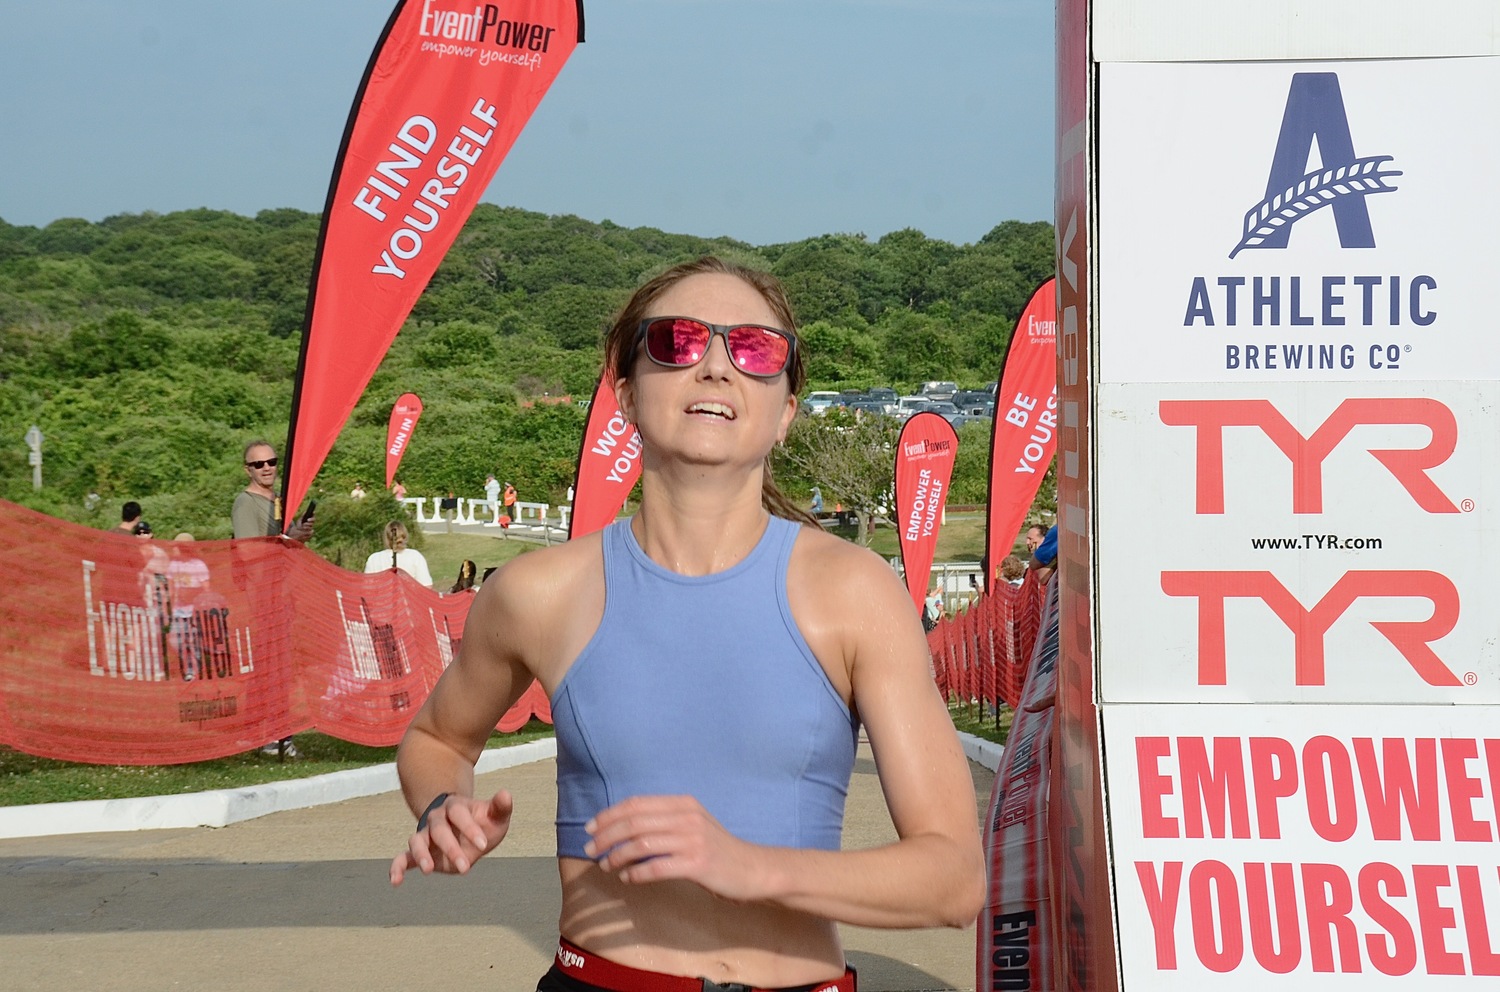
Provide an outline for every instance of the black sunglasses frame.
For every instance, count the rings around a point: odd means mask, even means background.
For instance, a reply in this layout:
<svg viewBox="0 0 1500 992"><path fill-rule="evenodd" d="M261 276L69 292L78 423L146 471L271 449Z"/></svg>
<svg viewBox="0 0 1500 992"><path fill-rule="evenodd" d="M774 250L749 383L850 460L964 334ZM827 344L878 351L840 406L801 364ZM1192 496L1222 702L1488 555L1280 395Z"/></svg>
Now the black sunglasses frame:
<svg viewBox="0 0 1500 992"><path fill-rule="evenodd" d="M673 369L690 368L700 363L707 355L715 335L722 336L734 367L742 374L759 379L772 379L786 372L791 368L797 352L797 338L788 332L778 328L752 323L742 323L730 325L719 325L697 318L678 315L663 315L644 319L639 325L632 348L630 366L641 351L646 339L650 326L659 322L682 320L708 328L710 332L703 354L696 362L685 364L673 364L661 361L651 354L649 348L644 349L647 358L660 367ZM788 345L787 354L780 368L770 373L757 373L746 370L733 361L733 350L730 345L729 332L740 328L749 328L768 331L784 339Z"/></svg>
<svg viewBox="0 0 1500 992"><path fill-rule="evenodd" d="M253 469L260 469L264 467L277 467L278 461L278 457L273 457L268 459L249 461L245 462L246 467Z"/></svg>

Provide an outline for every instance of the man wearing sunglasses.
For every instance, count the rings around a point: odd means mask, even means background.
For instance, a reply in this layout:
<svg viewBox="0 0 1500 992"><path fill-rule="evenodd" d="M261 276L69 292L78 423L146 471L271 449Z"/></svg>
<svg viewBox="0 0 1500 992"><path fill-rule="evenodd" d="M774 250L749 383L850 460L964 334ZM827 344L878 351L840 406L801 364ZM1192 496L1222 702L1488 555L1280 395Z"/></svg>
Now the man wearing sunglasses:
<svg viewBox="0 0 1500 992"><path fill-rule="evenodd" d="M275 449L268 442L257 440L246 446L242 462L250 482L235 498L231 513L234 539L280 535L282 533L279 497L275 490L278 461ZM263 754L283 759L299 757L291 737L268 742L261 750ZM304 517L285 532L288 538L305 542L312 535L312 520Z"/></svg>
<svg viewBox="0 0 1500 992"><path fill-rule="evenodd" d="M278 461L274 447L264 441L254 441L246 447L243 460L249 483L236 497L232 509L233 536L237 539L264 536L272 536L282 533L277 494L274 487L276 482ZM286 536L294 540L305 542L311 537L313 525L310 519L296 521L286 532Z"/></svg>

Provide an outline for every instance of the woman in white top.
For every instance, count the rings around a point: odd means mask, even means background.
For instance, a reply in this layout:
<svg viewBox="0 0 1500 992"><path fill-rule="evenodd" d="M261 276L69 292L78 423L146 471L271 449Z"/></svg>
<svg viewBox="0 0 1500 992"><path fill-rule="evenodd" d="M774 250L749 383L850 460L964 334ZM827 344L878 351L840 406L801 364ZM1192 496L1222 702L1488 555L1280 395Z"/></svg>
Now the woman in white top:
<svg viewBox="0 0 1500 992"><path fill-rule="evenodd" d="M419 551L407 547L409 534L405 525L398 521L390 521L383 530L383 539L386 550L373 553L368 558L364 568L365 574L375 574L395 567L405 572L425 587L432 588L433 582L426 560Z"/></svg>

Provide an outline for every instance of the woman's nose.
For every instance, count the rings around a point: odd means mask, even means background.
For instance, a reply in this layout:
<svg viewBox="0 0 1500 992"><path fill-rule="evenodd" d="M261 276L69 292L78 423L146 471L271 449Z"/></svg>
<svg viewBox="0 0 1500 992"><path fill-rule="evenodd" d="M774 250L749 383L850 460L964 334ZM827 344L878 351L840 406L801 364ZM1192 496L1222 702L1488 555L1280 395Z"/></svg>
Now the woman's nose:
<svg viewBox="0 0 1500 992"><path fill-rule="evenodd" d="M730 370L735 367L732 359L729 353L727 341L723 335L715 334L710 337L706 355L700 363L700 374L705 376L722 378L727 376Z"/></svg>

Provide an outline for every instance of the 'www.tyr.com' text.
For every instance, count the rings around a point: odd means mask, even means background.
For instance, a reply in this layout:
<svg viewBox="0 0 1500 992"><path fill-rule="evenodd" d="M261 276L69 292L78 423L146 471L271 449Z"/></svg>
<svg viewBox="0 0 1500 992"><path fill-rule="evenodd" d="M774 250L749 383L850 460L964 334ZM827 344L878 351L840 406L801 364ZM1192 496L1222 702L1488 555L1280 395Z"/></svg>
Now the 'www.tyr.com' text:
<svg viewBox="0 0 1500 992"><path fill-rule="evenodd" d="M1291 537L1254 537L1250 539L1253 550L1316 550L1327 551L1350 550L1377 550L1384 546L1381 538L1344 537L1337 535L1321 535L1305 534Z"/></svg>

